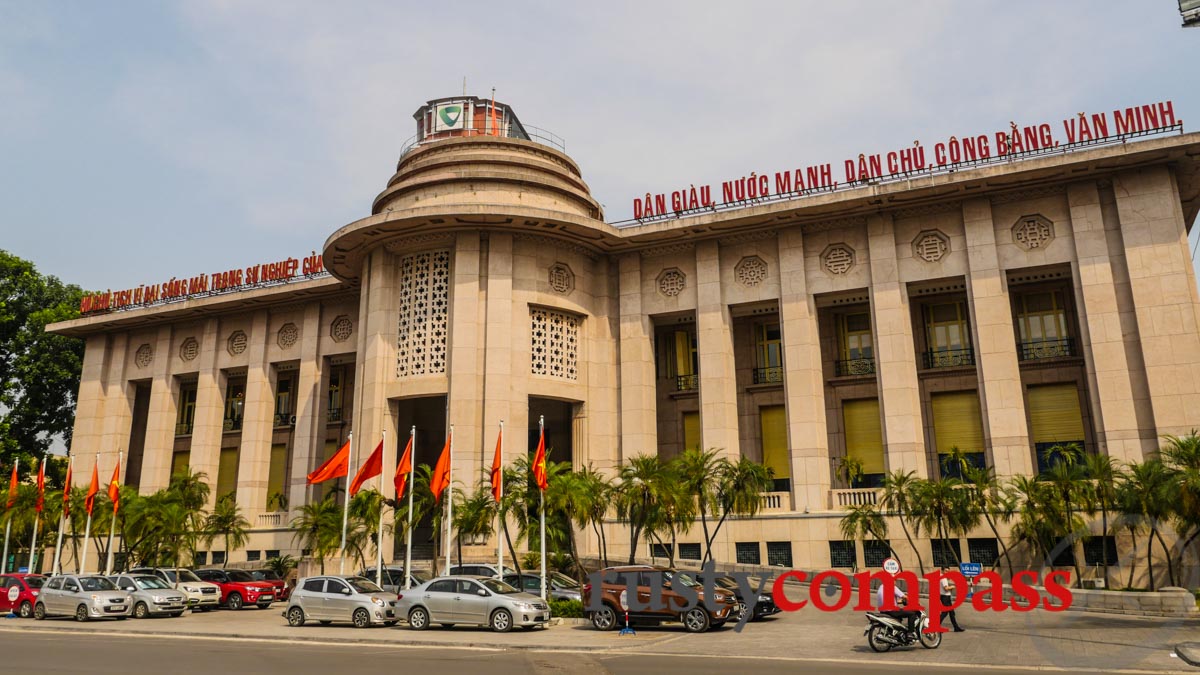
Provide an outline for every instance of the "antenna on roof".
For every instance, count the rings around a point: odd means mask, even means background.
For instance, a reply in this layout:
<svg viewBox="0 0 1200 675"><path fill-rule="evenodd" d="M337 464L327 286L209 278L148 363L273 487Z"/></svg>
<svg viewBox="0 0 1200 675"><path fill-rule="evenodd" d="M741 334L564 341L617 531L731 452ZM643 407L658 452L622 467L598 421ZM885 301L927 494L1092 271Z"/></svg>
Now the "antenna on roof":
<svg viewBox="0 0 1200 675"><path fill-rule="evenodd" d="M467 92L466 85L466 76L464 76L463 79L463 95L465 96Z"/></svg>

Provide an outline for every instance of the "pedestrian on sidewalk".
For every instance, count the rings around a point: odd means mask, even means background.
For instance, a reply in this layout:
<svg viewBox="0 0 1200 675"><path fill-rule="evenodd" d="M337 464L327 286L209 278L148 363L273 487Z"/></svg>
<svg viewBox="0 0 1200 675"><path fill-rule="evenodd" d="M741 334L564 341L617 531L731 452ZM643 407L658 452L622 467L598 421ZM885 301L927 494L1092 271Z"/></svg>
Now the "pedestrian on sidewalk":
<svg viewBox="0 0 1200 675"><path fill-rule="evenodd" d="M955 585L945 574L949 569L944 566L940 568L943 575L940 581L940 599L943 606L951 606L954 600L955 592ZM940 617L940 621L944 623L948 615L950 619L954 632L963 632L966 630L957 623L955 610L951 609L941 613Z"/></svg>

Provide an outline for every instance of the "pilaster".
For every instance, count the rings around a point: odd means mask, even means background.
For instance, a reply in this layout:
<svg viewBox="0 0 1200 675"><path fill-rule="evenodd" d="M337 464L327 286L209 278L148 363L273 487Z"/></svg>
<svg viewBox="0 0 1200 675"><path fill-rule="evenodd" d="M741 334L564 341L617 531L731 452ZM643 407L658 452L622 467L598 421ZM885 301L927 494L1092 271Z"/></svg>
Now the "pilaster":
<svg viewBox="0 0 1200 675"><path fill-rule="evenodd" d="M740 454L740 447L737 406L737 388L735 371L732 320L729 308L723 300L719 245L716 241L704 241L696 245L697 295L697 337L698 345L702 442L705 449L718 449L724 456L736 461Z"/></svg>

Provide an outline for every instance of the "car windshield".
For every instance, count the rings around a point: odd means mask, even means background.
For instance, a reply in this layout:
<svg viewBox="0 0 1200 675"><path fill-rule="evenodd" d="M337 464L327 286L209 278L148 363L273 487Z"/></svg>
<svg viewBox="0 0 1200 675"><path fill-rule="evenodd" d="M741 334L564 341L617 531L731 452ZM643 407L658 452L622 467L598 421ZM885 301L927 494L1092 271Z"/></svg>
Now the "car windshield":
<svg viewBox="0 0 1200 675"><path fill-rule="evenodd" d="M729 590L738 590L739 586L737 580L731 577L719 577L715 579L716 585Z"/></svg>
<svg viewBox="0 0 1200 675"><path fill-rule="evenodd" d="M358 593L378 593L383 592L381 588L374 583L366 579L359 577L346 578L346 582Z"/></svg>
<svg viewBox="0 0 1200 675"><path fill-rule="evenodd" d="M477 580L491 591L500 594L510 594L520 592L518 589L502 581L492 578L484 579Z"/></svg>
<svg viewBox="0 0 1200 675"><path fill-rule="evenodd" d="M673 582L677 582L686 587L693 588L700 586L700 584L686 573L680 572L667 572L663 574L665 579Z"/></svg>
<svg viewBox="0 0 1200 675"><path fill-rule="evenodd" d="M83 591L108 591L117 590L115 585L109 580L103 577L79 577L79 582Z"/></svg>
<svg viewBox="0 0 1200 675"><path fill-rule="evenodd" d="M554 572L549 575L549 582L555 587L562 589L576 589L580 588L580 584L576 580L557 572Z"/></svg>
<svg viewBox="0 0 1200 675"><path fill-rule="evenodd" d="M241 570L227 570L226 573L230 581L237 582L251 582L256 580L251 574Z"/></svg>
<svg viewBox="0 0 1200 675"><path fill-rule="evenodd" d="M31 576L29 577L25 577L25 581L29 588L34 589L39 589L45 584L46 578L39 576Z"/></svg>
<svg viewBox="0 0 1200 675"><path fill-rule="evenodd" d="M147 576L140 577L135 577L134 580L138 587L142 589L163 589L170 588L170 586L157 577Z"/></svg>
<svg viewBox="0 0 1200 675"><path fill-rule="evenodd" d="M171 583L188 582L199 582L202 580L194 574L191 570L185 569L178 569L178 579L175 570L171 569L162 570Z"/></svg>

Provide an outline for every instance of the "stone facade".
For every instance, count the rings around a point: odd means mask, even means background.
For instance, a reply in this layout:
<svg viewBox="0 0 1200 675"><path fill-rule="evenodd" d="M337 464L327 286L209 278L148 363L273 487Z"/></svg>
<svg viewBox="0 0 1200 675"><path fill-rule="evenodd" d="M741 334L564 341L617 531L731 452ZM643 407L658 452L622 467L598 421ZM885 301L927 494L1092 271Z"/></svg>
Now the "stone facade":
<svg viewBox="0 0 1200 675"><path fill-rule="evenodd" d="M843 401L876 399L886 469L938 476L938 394L963 393L978 397L983 458L1002 477L1036 470L1038 412L1030 407L1030 387L1058 384L1077 388L1082 438L1087 449L1134 462L1156 447L1158 437L1200 428L1200 302L1185 240L1200 201L1200 136L1189 134L619 228L606 223L572 159L552 147L516 138L487 135L433 139L407 152L368 216L336 231L324 245L324 262L334 277L83 318L49 328L88 340L73 445L76 479L85 481L97 452L103 474L125 450L132 482L144 492L164 487L179 457L217 483L236 455L235 496L254 526L249 551L299 553L286 526L296 507L320 495L303 478L353 432L359 462L385 433L385 479L412 427L418 429L417 462L431 464L452 426L455 478L467 487L486 471L501 421L506 427L506 462L530 452L530 433L544 414L555 459L611 473L636 454L676 455L689 443L765 462L763 410L783 408L786 477L758 517L728 522L718 542L718 560L759 555L809 569L830 566L842 506L875 493L846 485L836 468L848 451ZM1063 333L1051 353L1025 335L1033 302L1051 297ZM867 315L869 354L847 352L845 316ZM608 537L611 558L625 558L623 527L613 522ZM945 333L933 314L959 308ZM580 532L581 546L594 551L592 532ZM285 500L273 498L283 475ZM466 547L481 557L494 548ZM391 498L392 482L378 485Z"/></svg>

